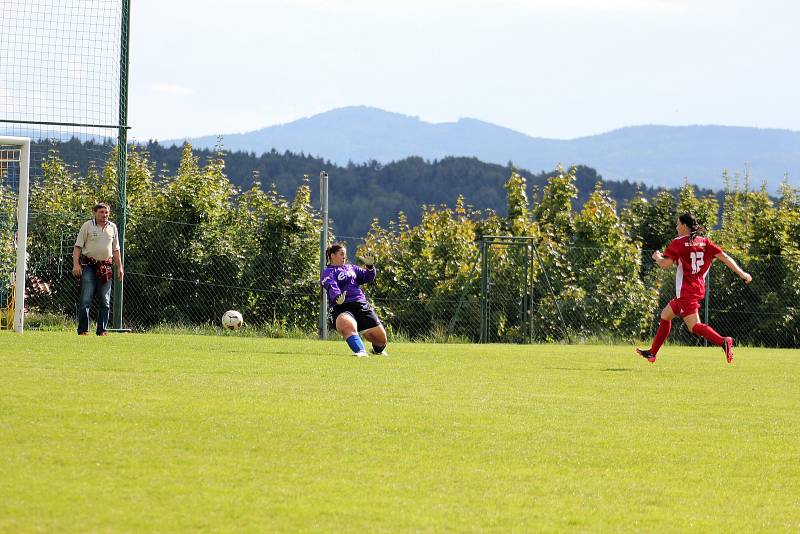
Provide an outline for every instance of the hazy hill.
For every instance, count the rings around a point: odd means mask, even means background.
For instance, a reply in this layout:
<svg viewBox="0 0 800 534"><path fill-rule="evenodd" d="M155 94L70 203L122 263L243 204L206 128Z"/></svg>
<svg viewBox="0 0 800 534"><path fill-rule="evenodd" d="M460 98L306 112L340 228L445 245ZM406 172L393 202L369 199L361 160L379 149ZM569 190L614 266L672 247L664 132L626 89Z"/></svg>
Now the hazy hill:
<svg viewBox="0 0 800 534"><path fill-rule="evenodd" d="M223 135L226 149L261 153L273 149L320 156L341 165L374 161L385 163L415 156L434 161L450 156L475 157L484 162L505 165L509 162L535 172L552 170L557 163L586 165L594 168L608 180L631 180L654 186L678 187L685 178L699 186L717 190L722 187L721 174L725 168L733 173L743 171L746 161L756 184L765 178L773 190L787 172L794 185L800 184L800 131L719 126L638 126L625 128L598 135L567 140L536 138L505 128L474 119L462 119L453 123L431 124L412 117L368 107L345 107L288 123L245 133ZM197 148L212 148L217 142L216 135L189 139ZM161 144L179 143L184 140L167 140Z"/></svg>

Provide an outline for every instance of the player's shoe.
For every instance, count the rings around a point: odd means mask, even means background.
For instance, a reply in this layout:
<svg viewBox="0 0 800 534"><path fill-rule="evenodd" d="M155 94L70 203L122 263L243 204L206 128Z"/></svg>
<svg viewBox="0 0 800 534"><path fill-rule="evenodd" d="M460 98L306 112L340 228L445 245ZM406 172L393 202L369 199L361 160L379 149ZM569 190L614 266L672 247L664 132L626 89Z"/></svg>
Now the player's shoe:
<svg viewBox="0 0 800 534"><path fill-rule="evenodd" d="M635 350L637 354L641 356L647 360L648 362L653 363L656 361L656 355L651 353L649 349L644 349L636 348Z"/></svg>
<svg viewBox="0 0 800 534"><path fill-rule="evenodd" d="M364 350L354 353L354 356L359 357L369 357L369 354Z"/></svg>
<svg viewBox="0 0 800 534"><path fill-rule="evenodd" d="M385 347L384 347L382 351L378 352L377 353L374 349L374 347L371 351L372 354L382 356L389 356L388 351Z"/></svg>
<svg viewBox="0 0 800 534"><path fill-rule="evenodd" d="M722 346L724 352L726 357L727 363L732 363L733 359L733 353L734 339L731 337L725 337Z"/></svg>

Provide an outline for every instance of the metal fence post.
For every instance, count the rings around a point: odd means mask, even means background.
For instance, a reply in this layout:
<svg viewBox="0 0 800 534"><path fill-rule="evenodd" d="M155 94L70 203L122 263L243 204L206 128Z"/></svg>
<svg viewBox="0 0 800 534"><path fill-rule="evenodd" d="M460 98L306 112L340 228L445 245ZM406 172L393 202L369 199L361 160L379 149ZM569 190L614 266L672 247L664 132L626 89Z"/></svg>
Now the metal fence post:
<svg viewBox="0 0 800 534"><path fill-rule="evenodd" d="M325 171L320 171L320 197L322 220L322 229L320 237L320 273L326 266L326 261L325 252L328 245L328 173ZM320 339L328 339L328 319L327 315L328 311L327 294L323 287L321 290L319 330Z"/></svg>
<svg viewBox="0 0 800 534"><path fill-rule="evenodd" d="M485 240L481 239L480 243L481 265L480 294L480 343L488 343L488 304L487 300L488 296L488 273L487 244Z"/></svg>
<svg viewBox="0 0 800 534"><path fill-rule="evenodd" d="M117 223L121 265L125 265L127 210L127 194L126 190L127 170L127 137L129 44L130 22L130 0L124 0L122 7L120 60L120 95L119 99L118 138L117 184L118 190L118 208L119 212ZM123 280L116 279L113 284L113 307L112 316L113 330L123 330L123 310L124 284Z"/></svg>
<svg viewBox="0 0 800 534"><path fill-rule="evenodd" d="M706 274L706 289L704 303L704 323L709 325L709 312L711 283L711 270L710 267ZM708 340L704 338L704 346L708 347Z"/></svg>

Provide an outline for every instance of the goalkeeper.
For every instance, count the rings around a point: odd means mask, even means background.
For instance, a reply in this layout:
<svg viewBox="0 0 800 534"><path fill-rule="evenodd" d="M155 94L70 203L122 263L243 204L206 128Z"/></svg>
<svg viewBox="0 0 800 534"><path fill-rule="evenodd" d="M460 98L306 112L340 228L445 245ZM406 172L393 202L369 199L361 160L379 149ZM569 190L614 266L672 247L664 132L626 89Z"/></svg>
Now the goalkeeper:
<svg viewBox="0 0 800 534"><path fill-rule="evenodd" d="M372 354L387 356L387 334L372 306L368 302L360 286L374 281L376 274L374 265L375 259L371 252L362 256L365 268L346 263L347 255L346 248L341 243L336 243L326 248L326 266L321 275L321 284L327 293L329 304L329 315L336 329L350 347L355 356L362 357L368 356L359 332L363 333L364 338L372 344Z"/></svg>

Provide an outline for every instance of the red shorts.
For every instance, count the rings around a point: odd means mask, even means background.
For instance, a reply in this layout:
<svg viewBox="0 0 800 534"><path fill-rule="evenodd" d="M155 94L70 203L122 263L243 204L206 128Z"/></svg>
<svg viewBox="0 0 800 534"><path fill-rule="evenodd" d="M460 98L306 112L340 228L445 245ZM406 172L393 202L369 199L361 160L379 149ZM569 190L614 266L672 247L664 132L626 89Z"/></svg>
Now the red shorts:
<svg viewBox="0 0 800 534"><path fill-rule="evenodd" d="M668 303L674 313L682 318L693 314L699 312L701 298L695 297L682 297L673 299Z"/></svg>

